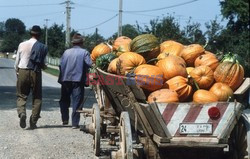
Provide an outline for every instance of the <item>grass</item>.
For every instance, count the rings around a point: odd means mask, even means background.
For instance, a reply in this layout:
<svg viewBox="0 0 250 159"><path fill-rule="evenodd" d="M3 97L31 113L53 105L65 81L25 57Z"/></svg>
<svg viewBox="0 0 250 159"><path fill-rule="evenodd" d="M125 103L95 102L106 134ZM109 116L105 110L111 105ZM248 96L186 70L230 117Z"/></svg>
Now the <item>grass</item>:
<svg viewBox="0 0 250 159"><path fill-rule="evenodd" d="M51 74L58 77L59 75L59 71L60 70L49 67L47 67L44 71L47 73Z"/></svg>

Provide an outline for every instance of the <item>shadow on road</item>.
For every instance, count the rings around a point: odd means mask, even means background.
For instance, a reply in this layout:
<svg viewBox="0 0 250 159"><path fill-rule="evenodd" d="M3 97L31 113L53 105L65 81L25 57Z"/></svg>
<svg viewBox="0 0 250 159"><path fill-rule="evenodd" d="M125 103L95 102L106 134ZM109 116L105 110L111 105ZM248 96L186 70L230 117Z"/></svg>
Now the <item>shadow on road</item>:
<svg viewBox="0 0 250 159"><path fill-rule="evenodd" d="M37 127L37 129L41 129L54 128L70 128L73 126L69 125L45 125Z"/></svg>
<svg viewBox="0 0 250 159"><path fill-rule="evenodd" d="M14 69L14 67L0 67L0 69Z"/></svg>
<svg viewBox="0 0 250 159"><path fill-rule="evenodd" d="M50 87L43 87L42 91L43 91L42 107L42 111L51 111L56 108L59 108L60 90L60 88ZM0 86L0 110L16 109L16 87L14 86ZM93 103L96 103L96 100L94 96L94 92L90 89L85 89L85 95L84 100L86 100L83 107L86 108L92 108ZM32 95L31 97L32 92L31 91L27 102L26 109L30 110L31 108L32 110Z"/></svg>

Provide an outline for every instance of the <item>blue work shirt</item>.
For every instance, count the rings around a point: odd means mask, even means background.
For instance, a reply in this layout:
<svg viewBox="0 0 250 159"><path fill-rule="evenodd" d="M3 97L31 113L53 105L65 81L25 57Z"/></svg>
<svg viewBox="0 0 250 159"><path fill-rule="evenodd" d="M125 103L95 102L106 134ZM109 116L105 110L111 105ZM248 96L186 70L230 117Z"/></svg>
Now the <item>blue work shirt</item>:
<svg viewBox="0 0 250 159"><path fill-rule="evenodd" d="M90 56L90 54L87 50L83 49L79 46L75 46L71 48L66 50L63 54L61 58L60 65L60 74L59 81L62 82L68 81L77 82L85 82L87 70L91 67L92 63Z"/></svg>

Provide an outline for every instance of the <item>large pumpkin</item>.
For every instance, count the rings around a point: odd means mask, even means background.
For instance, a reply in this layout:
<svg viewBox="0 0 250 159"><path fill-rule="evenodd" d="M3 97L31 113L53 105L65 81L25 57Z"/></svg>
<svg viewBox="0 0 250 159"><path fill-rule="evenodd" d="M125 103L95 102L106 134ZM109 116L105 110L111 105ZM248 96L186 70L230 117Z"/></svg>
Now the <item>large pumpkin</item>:
<svg viewBox="0 0 250 159"><path fill-rule="evenodd" d="M181 57L184 59L187 64L187 66L193 67L194 65L194 61L195 63L196 58L203 54L204 54L205 50L201 45L197 44L190 44L192 45L185 46L182 51L181 53Z"/></svg>
<svg viewBox="0 0 250 159"><path fill-rule="evenodd" d="M218 97L214 94L211 92L207 90L200 89L196 91L193 95L193 102L200 103L209 103L216 102L218 101Z"/></svg>
<svg viewBox="0 0 250 159"><path fill-rule="evenodd" d="M160 48L158 40L154 35L150 34L143 34L136 37L131 41L130 46L131 51L134 52L141 54L146 60L149 60L153 58L156 58L157 56L160 52Z"/></svg>
<svg viewBox="0 0 250 159"><path fill-rule="evenodd" d="M185 77L187 77L186 64L184 60L181 57L173 55L169 55L169 56L159 61L158 61L156 65L163 71L164 75L164 79L167 80L171 79L171 78L179 75Z"/></svg>
<svg viewBox="0 0 250 159"><path fill-rule="evenodd" d="M163 53L168 53L172 55L180 56L182 49L183 51L184 46L182 44L172 40L167 40L160 44L160 52Z"/></svg>
<svg viewBox="0 0 250 159"><path fill-rule="evenodd" d="M189 83L189 80L187 78L180 76L176 76L165 82L162 88L170 88L168 89L173 90L177 92L178 96L180 101L184 101L189 98L192 93L192 87Z"/></svg>
<svg viewBox="0 0 250 159"><path fill-rule="evenodd" d="M145 59L141 55L134 52L126 52L122 54L118 57L117 65L116 63L117 69L117 74L124 75L131 72L138 66L142 64L145 64L146 63Z"/></svg>
<svg viewBox="0 0 250 159"><path fill-rule="evenodd" d="M109 65L107 71L111 73L116 74L117 71L116 66L118 59L119 58L116 58L112 60Z"/></svg>
<svg viewBox="0 0 250 159"><path fill-rule="evenodd" d="M130 45L131 40L132 41L129 37L123 36L118 37L114 42L113 45L112 44L114 50L118 50L118 48L122 45Z"/></svg>
<svg viewBox="0 0 250 159"><path fill-rule="evenodd" d="M196 67L204 65L209 66L214 72L216 68L219 64L219 61L216 56L216 55L210 52L206 51L205 50L205 54L200 55L197 59L196 57L195 64L194 62L195 66Z"/></svg>
<svg viewBox="0 0 250 159"><path fill-rule="evenodd" d="M91 53L91 57L92 61L94 61L101 55L106 54L111 52L111 48L107 45L104 43L100 43L102 44L97 44L99 45L95 46Z"/></svg>
<svg viewBox="0 0 250 159"><path fill-rule="evenodd" d="M137 84L142 88L149 91L153 91L157 90L161 88L163 84L163 73L161 69L156 66L151 65L147 64L142 64L136 68L134 72L136 81Z"/></svg>
<svg viewBox="0 0 250 159"><path fill-rule="evenodd" d="M198 84L199 88L204 89L209 89L213 83L214 82L214 78L212 69L210 67L203 65L205 66L200 66L195 68L190 72L190 76L194 79L197 84Z"/></svg>
<svg viewBox="0 0 250 159"><path fill-rule="evenodd" d="M123 44L119 46L117 50L116 55L119 56L125 52L130 52L130 44Z"/></svg>
<svg viewBox="0 0 250 159"><path fill-rule="evenodd" d="M159 89L159 90L152 92L148 97L148 102L150 103L154 102L154 98L155 100L155 102L164 103L178 102L179 101L178 96L178 95L175 91L168 89Z"/></svg>
<svg viewBox="0 0 250 159"><path fill-rule="evenodd" d="M240 64L228 61L227 61L220 63L218 67L216 69L214 73L214 77L216 81L216 82L220 82L225 83L232 88L233 92L234 91L240 86L243 81L244 75L244 70L242 66Z"/></svg>
<svg viewBox="0 0 250 159"><path fill-rule="evenodd" d="M219 101L226 101L231 97L233 96L233 91L228 85L224 83L219 82L217 83L216 83L211 87L209 91L211 92L217 96Z"/></svg>

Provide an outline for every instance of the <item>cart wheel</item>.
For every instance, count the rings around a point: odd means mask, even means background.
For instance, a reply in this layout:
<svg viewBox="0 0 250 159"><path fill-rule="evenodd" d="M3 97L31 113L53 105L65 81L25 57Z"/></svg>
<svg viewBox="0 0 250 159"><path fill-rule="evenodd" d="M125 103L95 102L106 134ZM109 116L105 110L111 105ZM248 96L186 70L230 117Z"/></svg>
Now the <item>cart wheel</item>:
<svg viewBox="0 0 250 159"><path fill-rule="evenodd" d="M93 127L95 131L93 136L94 140L93 146L94 150L94 152L95 156L99 156L100 154L100 111L99 107L97 103L96 102L93 106L92 111L93 115L92 116L92 121Z"/></svg>
<svg viewBox="0 0 250 159"><path fill-rule="evenodd" d="M132 135L130 121L128 112L123 112L121 113L120 122L120 150L122 158L123 159L131 159L133 158L133 154L132 139Z"/></svg>
<svg viewBox="0 0 250 159"><path fill-rule="evenodd" d="M248 150L247 135L247 130L244 122L241 118L236 125L232 132L230 141L231 139L229 150L229 159L247 159L248 157L248 153L247 148Z"/></svg>

